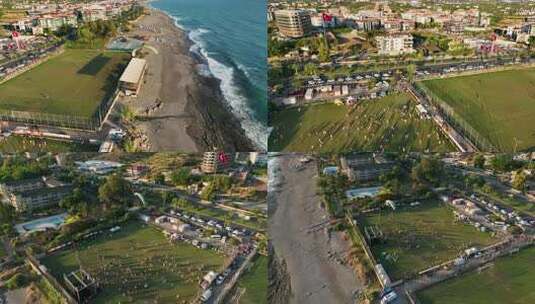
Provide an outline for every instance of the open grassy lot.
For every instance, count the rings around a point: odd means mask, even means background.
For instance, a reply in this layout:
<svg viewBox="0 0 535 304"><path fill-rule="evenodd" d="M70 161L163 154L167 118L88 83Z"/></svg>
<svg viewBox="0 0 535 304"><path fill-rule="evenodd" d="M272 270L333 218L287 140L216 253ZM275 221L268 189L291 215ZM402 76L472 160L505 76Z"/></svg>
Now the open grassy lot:
<svg viewBox="0 0 535 304"><path fill-rule="evenodd" d="M419 118L414 103L407 94L395 94L380 99L364 101L355 107L340 106L332 103L311 105L298 108L288 109L273 113L272 125L274 129L269 139L270 151L303 151L335 152L352 150L375 151L379 150L394 151L428 151L441 152L454 150L453 146L440 132L431 120L423 120Z"/></svg>
<svg viewBox="0 0 535 304"><path fill-rule="evenodd" d="M107 52L88 50L66 50L65 52L22 74L0 85L0 109L70 115L88 117L94 113L101 102L109 98L114 92L118 79L128 62L131 54L119 52Z"/></svg>
<svg viewBox="0 0 535 304"><path fill-rule="evenodd" d="M169 243L161 232L152 227L144 226L137 222L132 222L115 234L102 236L94 240L85 242L79 246L78 253L82 266L100 281L102 289L98 296L92 303L191 303L200 290L199 281L209 270L222 271L225 257L210 250L203 250L184 243ZM77 255L75 250L67 250L55 255L44 258L41 262L62 282L62 274L78 269Z"/></svg>
<svg viewBox="0 0 535 304"><path fill-rule="evenodd" d="M475 75L423 81L422 83L444 101L454 108L456 112L484 137L485 137L497 148L502 151L525 150L535 150L535 126L532 121L535 116L535 69L520 69Z"/></svg>
<svg viewBox="0 0 535 304"><path fill-rule="evenodd" d="M492 244L495 240L487 233L480 232L470 225L456 222L453 211L442 203L437 201L424 202L419 206L402 208L395 211L384 211L362 218L360 226L376 225L384 232L385 241L372 245L372 250L377 259L381 262L392 279L399 279L403 277L456 257L461 251L472 246L482 246Z"/></svg>
<svg viewBox="0 0 535 304"><path fill-rule="evenodd" d="M480 272L472 272L458 278L453 279L424 290L416 294L420 303L431 304L444 304L448 303L469 304L477 304L481 303L494 304L508 303L515 304L522 304L535 303L535 289L532 284L535 280L535 247L531 247L513 255L496 260L492 266Z"/></svg>
<svg viewBox="0 0 535 304"><path fill-rule="evenodd" d="M90 152L92 151L97 152L99 148L99 145L84 144L48 139L30 138L12 135L7 138L0 138L0 152L5 153L14 153L26 151L37 152L57 152L55 153L64 152Z"/></svg>
<svg viewBox="0 0 535 304"><path fill-rule="evenodd" d="M267 303L268 275L268 258L264 256L258 256L250 270L242 276L238 282L238 287L245 289L244 293L240 298L240 304L263 304Z"/></svg>

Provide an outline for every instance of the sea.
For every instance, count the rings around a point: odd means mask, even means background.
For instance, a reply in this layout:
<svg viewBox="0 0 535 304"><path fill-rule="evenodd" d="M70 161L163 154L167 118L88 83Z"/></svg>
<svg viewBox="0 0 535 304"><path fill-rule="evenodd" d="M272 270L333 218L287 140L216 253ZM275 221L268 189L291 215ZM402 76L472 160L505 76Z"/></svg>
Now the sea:
<svg viewBox="0 0 535 304"><path fill-rule="evenodd" d="M221 80L221 90L234 115L239 119L246 134L256 145L259 150L267 150L268 129L267 124L267 43L266 4L265 0L154 0L149 5L166 13L174 19L178 27L186 31L193 44L190 50L205 58L208 64L198 66L198 73L205 75L209 74Z"/></svg>

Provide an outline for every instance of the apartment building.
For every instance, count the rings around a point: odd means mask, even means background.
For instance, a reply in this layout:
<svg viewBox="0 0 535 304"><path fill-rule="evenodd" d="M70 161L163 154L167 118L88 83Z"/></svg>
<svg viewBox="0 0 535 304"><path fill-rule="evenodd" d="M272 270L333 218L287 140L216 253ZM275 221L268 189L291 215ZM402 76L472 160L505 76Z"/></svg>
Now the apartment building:
<svg viewBox="0 0 535 304"><path fill-rule="evenodd" d="M411 34L400 34L394 35L383 36L376 37L377 46L379 55L385 55L392 56L404 54L409 54L415 52L413 45L413 38Z"/></svg>
<svg viewBox="0 0 535 304"><path fill-rule="evenodd" d="M291 38L298 38L309 35L312 30L311 17L309 12L302 10L279 10L275 12L275 20L280 33L283 36Z"/></svg>
<svg viewBox="0 0 535 304"><path fill-rule="evenodd" d="M19 212L29 211L46 207L59 203L61 200L72 192L72 186L50 177L42 177L40 178L28 179L19 181L7 182L0 184L0 190L7 199L10 205L11 205Z"/></svg>
<svg viewBox="0 0 535 304"><path fill-rule="evenodd" d="M216 173L221 171L229 167L232 163L233 156L229 153L221 152L205 152L203 156L203 160L201 166L201 171L205 173Z"/></svg>

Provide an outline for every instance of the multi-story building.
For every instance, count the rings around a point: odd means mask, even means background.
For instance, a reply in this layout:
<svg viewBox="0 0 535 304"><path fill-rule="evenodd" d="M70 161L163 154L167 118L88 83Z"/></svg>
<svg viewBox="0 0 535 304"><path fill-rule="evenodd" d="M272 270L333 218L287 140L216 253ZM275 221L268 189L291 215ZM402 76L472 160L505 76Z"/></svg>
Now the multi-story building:
<svg viewBox="0 0 535 304"><path fill-rule="evenodd" d="M66 184L53 178L47 177L30 179L12 182L8 182L0 184L0 190L10 203L18 212L29 211L46 207L56 204L72 192L72 187L70 184Z"/></svg>
<svg viewBox="0 0 535 304"><path fill-rule="evenodd" d="M15 192L19 192L30 191L43 187L43 182L42 178L37 178L33 179L29 179L18 181L13 181L5 182L0 184L0 191L5 194Z"/></svg>
<svg viewBox="0 0 535 304"><path fill-rule="evenodd" d="M377 46L379 55L386 55L393 56L403 54L407 54L415 52L413 48L413 38L411 34L395 34L397 35L380 36L376 37Z"/></svg>
<svg viewBox="0 0 535 304"><path fill-rule="evenodd" d="M384 159L382 156L378 155L375 156L370 153L354 153L350 155L342 156L340 160L341 166L341 172L345 173L350 181L367 181L375 179L388 172L392 169L393 163Z"/></svg>
<svg viewBox="0 0 535 304"><path fill-rule="evenodd" d="M36 19L37 26L43 29L47 29L51 31L55 31L64 25L70 25L76 27L78 23L76 13L66 13L64 14L56 14L44 15Z"/></svg>
<svg viewBox="0 0 535 304"><path fill-rule="evenodd" d="M373 154L369 153L354 153L348 156L342 156L340 159L341 166L342 170L343 171L347 170L354 166L373 164L374 162Z"/></svg>
<svg viewBox="0 0 535 304"><path fill-rule="evenodd" d="M381 19L367 18L369 19L364 19L355 21L355 24L358 30L371 31L380 29L382 25Z"/></svg>
<svg viewBox="0 0 535 304"><path fill-rule="evenodd" d="M392 163L374 163L372 164L363 164L350 167L346 172L347 176L350 181L368 181L373 180L378 178L382 175L388 172L392 169Z"/></svg>
<svg viewBox="0 0 535 304"><path fill-rule="evenodd" d="M29 191L12 193L9 198L12 206L18 211L29 211L46 207L59 203L61 200L72 192L72 187L67 185L65 186L60 186L51 188L47 187L40 188Z"/></svg>
<svg viewBox="0 0 535 304"><path fill-rule="evenodd" d="M203 158L201 166L201 171L205 173L216 173L221 171L229 167L232 163L233 156L229 153L223 152L205 152Z"/></svg>
<svg viewBox="0 0 535 304"><path fill-rule="evenodd" d="M88 6L83 8L81 12L82 17L84 21L84 22L88 22L100 20L107 20L108 16L106 7L102 5L94 4L95 5Z"/></svg>
<svg viewBox="0 0 535 304"><path fill-rule="evenodd" d="M448 33L455 34L463 33L465 27L463 23L458 21L448 21L443 24L444 31Z"/></svg>
<svg viewBox="0 0 535 304"><path fill-rule="evenodd" d="M291 38L298 38L309 35L312 31L312 27L310 13L306 11L302 10L279 10L275 12L275 20L280 33L283 36Z"/></svg>

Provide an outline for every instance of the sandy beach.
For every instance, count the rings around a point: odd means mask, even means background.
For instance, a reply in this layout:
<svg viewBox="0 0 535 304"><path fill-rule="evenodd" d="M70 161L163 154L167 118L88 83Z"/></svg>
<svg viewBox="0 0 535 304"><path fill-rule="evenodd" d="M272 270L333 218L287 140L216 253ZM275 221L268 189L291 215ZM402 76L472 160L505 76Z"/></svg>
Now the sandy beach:
<svg viewBox="0 0 535 304"><path fill-rule="evenodd" d="M137 144L145 151L176 151L191 152L221 149L228 151L251 151L256 150L253 144L246 136L237 118L232 114L221 93L219 80L213 77L202 77L197 72L197 66L204 63L202 58L195 56L190 50L191 43L186 33L177 27L172 19L164 13L153 9L147 9L147 15L132 23L132 30L128 33L128 37L144 37L145 47L140 51L143 58L147 60L148 67L144 82L137 97L122 97L121 102L136 113L138 119L134 122Z"/></svg>
<svg viewBox="0 0 535 304"><path fill-rule="evenodd" d="M325 223L329 222L329 217L326 210L321 207L321 200L316 192L315 179L317 168L315 163L308 164L302 169L295 169L299 156L290 154L280 158L279 186L268 194L269 227L268 231L274 254L270 263L270 286L277 291L269 294L270 302L275 304L290 303L348 303L355 303L356 298L362 287L350 265L345 262L351 246L343 237L342 232L330 231Z"/></svg>

